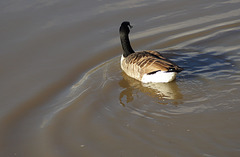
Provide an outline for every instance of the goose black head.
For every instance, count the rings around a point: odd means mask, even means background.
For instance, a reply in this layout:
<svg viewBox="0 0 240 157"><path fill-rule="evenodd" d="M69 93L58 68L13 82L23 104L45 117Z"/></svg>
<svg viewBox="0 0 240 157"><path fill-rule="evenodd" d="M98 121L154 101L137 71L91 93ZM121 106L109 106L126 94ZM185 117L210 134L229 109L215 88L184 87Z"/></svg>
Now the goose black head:
<svg viewBox="0 0 240 157"><path fill-rule="evenodd" d="M130 25L130 22L126 21L123 21L125 22L121 22L123 23L121 24L119 32L122 33L124 33L129 34L130 30L133 26Z"/></svg>

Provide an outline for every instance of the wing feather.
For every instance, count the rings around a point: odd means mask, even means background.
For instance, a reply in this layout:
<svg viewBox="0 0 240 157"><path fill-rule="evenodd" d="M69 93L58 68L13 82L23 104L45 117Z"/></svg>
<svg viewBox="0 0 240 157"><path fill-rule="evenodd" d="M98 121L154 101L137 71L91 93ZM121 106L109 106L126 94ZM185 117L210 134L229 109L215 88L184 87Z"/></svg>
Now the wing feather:
<svg viewBox="0 0 240 157"><path fill-rule="evenodd" d="M137 52L130 55L126 58L126 65L130 65L128 69L128 70L132 70L131 74L132 73L140 72L140 78L143 74L147 74L152 73L158 71L171 71L178 72L182 71L182 68L181 68L174 63L170 61L170 60L164 57L156 51L144 51L142 52ZM130 68L131 66L132 68L132 69ZM135 71L136 70L138 71Z"/></svg>

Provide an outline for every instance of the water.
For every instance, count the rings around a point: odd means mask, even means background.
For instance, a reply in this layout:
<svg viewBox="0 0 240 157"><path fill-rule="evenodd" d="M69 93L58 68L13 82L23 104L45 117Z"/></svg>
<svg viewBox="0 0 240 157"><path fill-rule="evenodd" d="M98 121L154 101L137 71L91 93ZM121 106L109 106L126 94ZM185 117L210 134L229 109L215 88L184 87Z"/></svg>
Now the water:
<svg viewBox="0 0 240 157"><path fill-rule="evenodd" d="M117 156L121 157L136 156L201 156L205 157L240 156L240 109L239 105L240 85L240 1L236 0L222 1L192 1L188 0L176 1L103 1L34 1L24 0L22 1L2 1L0 7L1 30L0 65L0 156L13 157L43 156L47 157L86 156ZM128 77L121 70L119 64L120 56L122 52L120 44L118 30L120 25L123 20L129 20L133 26L130 36L134 50L158 50L185 69L178 76L176 81L166 84L143 84Z"/></svg>

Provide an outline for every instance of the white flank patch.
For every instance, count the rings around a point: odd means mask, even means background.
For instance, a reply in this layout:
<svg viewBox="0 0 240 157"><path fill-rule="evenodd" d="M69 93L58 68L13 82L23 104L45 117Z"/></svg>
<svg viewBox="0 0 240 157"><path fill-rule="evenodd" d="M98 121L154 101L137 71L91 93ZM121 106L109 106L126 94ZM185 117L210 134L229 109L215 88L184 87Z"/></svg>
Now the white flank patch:
<svg viewBox="0 0 240 157"><path fill-rule="evenodd" d="M121 64L122 62L125 57L122 55L121 56Z"/></svg>
<svg viewBox="0 0 240 157"><path fill-rule="evenodd" d="M178 73L174 72L169 72L159 71L155 73L150 75L144 74L141 81L144 83L148 83L151 82L156 83L161 82L165 83L173 81L176 77L176 74Z"/></svg>
<svg viewBox="0 0 240 157"><path fill-rule="evenodd" d="M122 70L123 70L122 65L122 63L125 57L122 55L121 54L121 58L120 65Z"/></svg>

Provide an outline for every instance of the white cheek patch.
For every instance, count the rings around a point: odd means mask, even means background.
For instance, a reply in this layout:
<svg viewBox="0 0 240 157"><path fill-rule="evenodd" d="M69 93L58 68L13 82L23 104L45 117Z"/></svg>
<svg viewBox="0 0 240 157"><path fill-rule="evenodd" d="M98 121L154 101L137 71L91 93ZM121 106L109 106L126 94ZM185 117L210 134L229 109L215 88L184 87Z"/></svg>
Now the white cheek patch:
<svg viewBox="0 0 240 157"><path fill-rule="evenodd" d="M176 77L176 74L178 73L174 72L169 72L159 71L153 74L147 75L149 74L144 74L141 81L145 83L154 82L154 83L161 82L165 83L173 81Z"/></svg>

